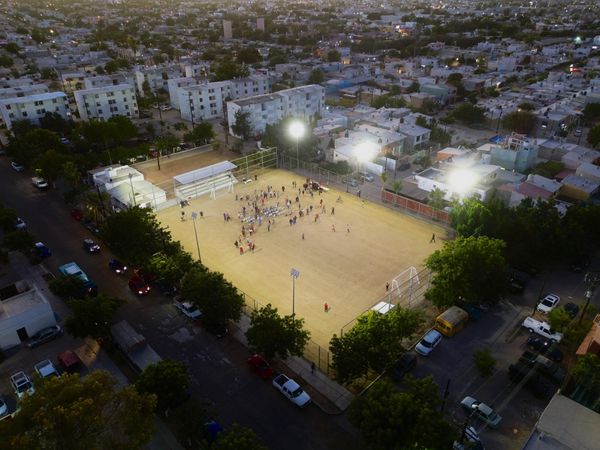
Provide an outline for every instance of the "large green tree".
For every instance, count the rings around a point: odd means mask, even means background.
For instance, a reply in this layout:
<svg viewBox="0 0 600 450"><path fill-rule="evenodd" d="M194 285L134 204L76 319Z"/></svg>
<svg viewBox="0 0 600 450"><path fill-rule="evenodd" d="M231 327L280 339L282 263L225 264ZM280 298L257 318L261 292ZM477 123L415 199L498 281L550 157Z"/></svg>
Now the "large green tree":
<svg viewBox="0 0 600 450"><path fill-rule="evenodd" d="M68 300L68 304L72 311L72 315L67 318L65 322L65 327L68 332L75 337L82 338L88 337L101 338L108 336L110 331L110 326L115 313L119 307L126 303L124 300L108 296L104 294L100 294L93 299L74 299Z"/></svg>
<svg viewBox="0 0 600 450"><path fill-rule="evenodd" d="M154 430L154 417L152 413L155 402L155 396L139 394L133 386L118 387L117 382L108 372L94 371L82 378L77 375L64 374L59 378L41 379L37 382L35 395L25 397L19 402L20 409L13 419L0 421L0 435L5 446L14 450L47 449L78 450L84 448L103 450L131 450L143 447L150 441Z"/></svg>
<svg viewBox="0 0 600 450"><path fill-rule="evenodd" d="M225 279L222 273L210 271L203 267L194 267L186 273L181 282L181 293L183 298L196 304L202 312L202 322L207 329L212 329L216 330L224 328L230 320L236 321L240 318L244 302L243 297L231 283Z"/></svg>
<svg viewBox="0 0 600 450"><path fill-rule="evenodd" d="M58 136L54 133L48 130L42 129L32 129L19 138L12 140L9 146L8 151L14 159L26 166L30 166L33 162L43 155L48 150L55 150L60 151L65 148L60 142Z"/></svg>
<svg viewBox="0 0 600 450"><path fill-rule="evenodd" d="M404 341L418 331L422 322L422 314L416 310L407 309L397 306L384 314L374 311L370 311L360 316L354 326L340 337L334 334L330 342L330 351L332 355L332 366L335 371L335 376L338 381L345 383L366 375L371 370L380 373L396 361L404 351Z"/></svg>
<svg viewBox="0 0 600 450"><path fill-rule="evenodd" d="M587 142L591 145L596 148L600 148L600 125L597 125L589 130L587 137Z"/></svg>
<svg viewBox="0 0 600 450"><path fill-rule="evenodd" d="M214 66L213 70L214 74L213 81L219 81L245 77L249 75L249 71L247 67L243 64L239 64L228 58L222 61Z"/></svg>
<svg viewBox="0 0 600 450"><path fill-rule="evenodd" d="M206 144L213 139L215 135L212 124L208 122L202 122L195 125L193 129L184 136L185 140L192 142L196 145L202 145Z"/></svg>
<svg viewBox="0 0 600 450"><path fill-rule="evenodd" d="M186 272L191 269L194 264L192 256L181 248L177 251L173 251L168 254L163 251L156 253L150 257L145 266L148 271L157 277L163 280L170 286L175 286L181 279ZM181 247L178 242L169 245Z"/></svg>
<svg viewBox="0 0 600 450"><path fill-rule="evenodd" d="M308 83L311 84L318 84L322 83L325 79L325 76L322 70L318 69L313 69L310 74L309 76Z"/></svg>
<svg viewBox="0 0 600 450"><path fill-rule="evenodd" d="M455 428L445 419L440 411L441 401L438 387L431 376L421 379L415 380L409 377L406 382L408 386L405 391L398 391L391 382L385 379L379 381L364 395L355 397L349 409L348 415L349 421L360 430L369 448L381 450L407 449L430 450L444 450L452 448L452 444L457 435Z"/></svg>
<svg viewBox="0 0 600 450"><path fill-rule="evenodd" d="M252 312L250 328L246 332L246 337L251 348L260 353L266 358L270 360L276 357L284 359L291 355L301 356L310 337L310 333L304 329L304 320L297 318L293 315L283 316L279 315L277 309L269 305Z"/></svg>
<svg viewBox="0 0 600 450"><path fill-rule="evenodd" d="M236 423L234 423L229 429L219 434L218 439L210 446L211 450L267 450L258 437L251 428L244 427Z"/></svg>
<svg viewBox="0 0 600 450"><path fill-rule="evenodd" d="M510 113L504 116L501 121L503 128L518 133L522 134L527 135L532 131L535 125L536 121L536 115L529 111L522 110L518 110Z"/></svg>
<svg viewBox="0 0 600 450"><path fill-rule="evenodd" d="M476 106L469 102L467 102L459 105L452 111L451 116L455 119L464 123L468 125L481 123L485 122L485 117L483 109Z"/></svg>
<svg viewBox="0 0 600 450"><path fill-rule="evenodd" d="M426 294L427 299L440 309L444 309L463 301L492 304L500 300L506 289L507 274L506 269L506 262L504 254L505 244L502 240L481 236L477 237L473 236L465 238L461 236L455 240L446 242L441 250L437 250L426 259L426 266L434 272L431 287Z"/></svg>
<svg viewBox="0 0 600 450"><path fill-rule="evenodd" d="M247 112L243 112L242 110L238 110L234 115L234 122L231 126L231 129L235 135L239 137L244 141L250 138L253 130L249 118L251 113Z"/></svg>
<svg viewBox="0 0 600 450"><path fill-rule="evenodd" d="M145 369L140 375L136 381L135 386L139 393L146 394L153 394L157 398L156 407L156 412L163 413L182 404L188 395L188 391L191 381L186 364L180 361L168 360L164 360L157 363L152 364Z"/></svg>

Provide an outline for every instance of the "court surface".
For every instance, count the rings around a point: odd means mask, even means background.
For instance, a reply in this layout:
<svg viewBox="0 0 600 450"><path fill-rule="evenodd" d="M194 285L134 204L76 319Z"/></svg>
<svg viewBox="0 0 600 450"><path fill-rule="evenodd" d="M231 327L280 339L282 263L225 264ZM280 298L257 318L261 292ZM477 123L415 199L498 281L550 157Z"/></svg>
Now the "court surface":
<svg viewBox="0 0 600 450"><path fill-rule="evenodd" d="M443 242L430 243L432 235L446 236L443 228L333 189L320 195L300 194L296 204L297 189L292 188L293 180L301 190L304 179L292 173L281 170L267 170L260 173L256 182L235 184L234 191L220 190L214 200L208 194L190 201L190 206L183 208L176 206L157 213L158 218L194 257L198 256L191 213L202 211L204 217L197 217L196 224L202 263L213 270L221 272L237 287L263 306L269 303L278 308L280 314L292 314L292 269L296 269L301 273L295 282L295 314L304 318L312 340L327 349L332 334L339 334L342 327L377 302L386 292L386 283L411 266L422 268L424 259L435 250L441 248ZM286 197L292 201L292 216L277 216L269 232L266 216L252 236L246 235L255 245L255 252L250 252L245 238L243 256L234 244L240 238L242 223L237 215L245 205L249 216L252 208L245 199L236 201L236 193L240 199L247 194L253 202L255 195L267 190L268 184L280 193L279 198L267 198L264 205L284 205ZM313 209L309 216L298 217L299 204L305 210L312 205ZM289 217L298 216L295 225L290 226ZM229 213L232 220L225 222L222 213ZM185 212L186 220L181 222L181 211ZM327 213L322 213L321 199ZM329 307L329 312L324 311L325 302ZM315 222L317 211L321 217Z"/></svg>

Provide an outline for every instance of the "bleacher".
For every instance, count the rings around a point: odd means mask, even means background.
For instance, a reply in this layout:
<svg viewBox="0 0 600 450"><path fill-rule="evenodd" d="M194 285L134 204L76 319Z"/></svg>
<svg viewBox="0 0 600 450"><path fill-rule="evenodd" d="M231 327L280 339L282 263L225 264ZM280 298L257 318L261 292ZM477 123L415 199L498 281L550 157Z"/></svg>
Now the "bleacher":
<svg viewBox="0 0 600 450"><path fill-rule="evenodd" d="M181 201L195 198L208 193L216 192L221 189L229 187L238 182L231 171L237 167L229 161L224 161L216 164L179 175L174 178L174 188L175 196Z"/></svg>

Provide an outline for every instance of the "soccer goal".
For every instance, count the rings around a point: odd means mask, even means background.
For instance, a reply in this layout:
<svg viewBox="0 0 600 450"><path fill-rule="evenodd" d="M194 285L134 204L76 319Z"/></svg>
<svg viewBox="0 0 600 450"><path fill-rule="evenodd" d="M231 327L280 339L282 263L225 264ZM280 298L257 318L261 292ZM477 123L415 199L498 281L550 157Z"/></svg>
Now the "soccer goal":
<svg viewBox="0 0 600 450"><path fill-rule="evenodd" d="M411 266L393 279L392 279L389 292L390 303L392 299L397 299L398 303L403 298L408 298L408 306L410 306L414 290L420 283L417 269L413 266Z"/></svg>

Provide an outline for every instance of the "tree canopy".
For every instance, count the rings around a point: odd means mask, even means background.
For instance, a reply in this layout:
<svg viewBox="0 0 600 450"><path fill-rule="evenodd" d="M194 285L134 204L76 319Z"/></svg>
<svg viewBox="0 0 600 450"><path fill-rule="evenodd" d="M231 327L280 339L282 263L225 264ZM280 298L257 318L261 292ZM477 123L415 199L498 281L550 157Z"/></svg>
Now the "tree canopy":
<svg viewBox="0 0 600 450"><path fill-rule="evenodd" d="M407 391L398 391L390 381L385 379L379 381L364 395L355 397L349 409L348 416L351 423L360 429L365 441L371 448L380 450L411 449L445 450L451 448L454 440L457 436L456 431L450 423L445 420L440 410L441 400L438 387L431 376L417 380L407 377Z"/></svg>
<svg viewBox="0 0 600 450"><path fill-rule="evenodd" d="M157 363L152 364L145 369L140 375L136 381L135 386L139 393L146 394L153 394L156 398L156 411L162 413L183 403L188 395L188 391L191 381L186 364L180 361L168 360L164 360Z"/></svg>
<svg viewBox="0 0 600 450"><path fill-rule="evenodd" d="M246 332L246 337L251 348L260 353L266 358L270 360L276 357L285 359L290 355L301 356L310 337L310 333L304 329L304 320L291 315L281 317L276 309L269 304L268 305L253 312L251 316L250 328Z"/></svg>
<svg viewBox="0 0 600 450"><path fill-rule="evenodd" d="M503 117L501 122L504 128L517 133L527 135L532 131L535 125L536 119L536 115L529 111L523 110L521 111L515 111L508 114Z"/></svg>
<svg viewBox="0 0 600 450"><path fill-rule="evenodd" d="M504 254L505 244L502 240L482 236L472 237L462 237L446 242L441 250L437 250L426 259L426 266L434 272L431 287L426 294L426 298L434 303L440 310L464 301L480 303L494 303L500 300L506 289L507 274L506 262Z"/></svg>
<svg viewBox="0 0 600 450"><path fill-rule="evenodd" d="M485 122L485 117L483 109L476 106L469 102L465 102L457 106L451 113L451 117L468 125L474 124L481 123Z"/></svg>
<svg viewBox="0 0 600 450"><path fill-rule="evenodd" d="M117 309L125 303L124 300L108 296L104 294L100 294L92 300L88 299L74 299L68 300L68 304L71 309L73 314L66 319L65 323L65 327L68 332L75 337L84 338L89 336L95 338L100 338L108 336L113 317Z"/></svg>
<svg viewBox="0 0 600 450"><path fill-rule="evenodd" d="M243 112L242 110L238 110L234 115L234 122L231 126L233 133L244 141L250 138L253 130L249 118L251 113L247 112Z"/></svg>
<svg viewBox="0 0 600 450"><path fill-rule="evenodd" d="M36 384L36 393L21 400L19 413L11 420L0 421L0 435L7 447L16 450L27 450L40 447L42 441L44 448L75 450L86 448L104 450L132 450L142 447L149 442L153 434L154 424L153 410L155 402L155 396L139 394L133 386L117 387L117 381L108 372L94 371L82 378L77 375L64 374L59 378L39 379Z"/></svg>
<svg viewBox="0 0 600 450"><path fill-rule="evenodd" d="M193 129L190 132L186 133L184 137L186 141L190 141L197 145L202 145L206 144L213 139L215 135L213 127L211 123L207 122L202 122L195 125Z"/></svg>
<svg viewBox="0 0 600 450"><path fill-rule="evenodd" d="M253 430L235 423L231 427L223 432L219 433L217 440L210 446L211 450L237 450L241 449L248 450L267 450Z"/></svg>
<svg viewBox="0 0 600 450"><path fill-rule="evenodd" d="M380 373L387 367L395 362L404 351L404 341L418 331L423 319L421 314L418 310L405 309L398 306L384 314L374 311L361 315L354 326L342 336L334 335L330 342L330 350L332 354L332 366L335 371L335 378L340 382L345 383L366 375L371 370Z"/></svg>

